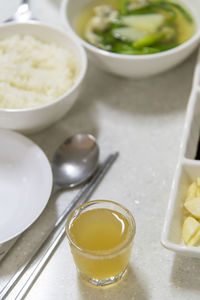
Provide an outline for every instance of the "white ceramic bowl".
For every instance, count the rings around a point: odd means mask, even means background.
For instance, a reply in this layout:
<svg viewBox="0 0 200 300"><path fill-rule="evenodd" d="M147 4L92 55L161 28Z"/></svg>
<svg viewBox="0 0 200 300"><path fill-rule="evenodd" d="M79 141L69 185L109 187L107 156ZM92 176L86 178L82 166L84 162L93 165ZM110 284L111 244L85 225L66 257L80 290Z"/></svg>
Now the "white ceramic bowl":
<svg viewBox="0 0 200 300"><path fill-rule="evenodd" d="M182 239L182 229L184 218L184 211L183 206L188 186L200 176L200 160L195 159L197 151L200 131L200 50L195 72L193 85L190 98L188 104L182 140L180 150L180 154L172 185L169 201L164 224L161 240L162 245L168 249L187 256L200 258L200 247L193 247L185 245Z"/></svg>
<svg viewBox="0 0 200 300"><path fill-rule="evenodd" d="M77 35L74 29L77 16L83 8L94 0L63 0L61 7L61 14L65 28L76 35L87 51L91 60L101 68L109 72L122 76L134 78L143 78L163 72L175 66L187 58L198 45L200 38L200 17L199 19L200 4L200 0L191 0L189 4L187 0L178 1L184 4L191 12L197 24L197 31L193 37L181 45L173 49L161 53L146 55L127 55L117 54L102 50L86 42Z"/></svg>
<svg viewBox="0 0 200 300"><path fill-rule="evenodd" d="M31 108L19 109L8 109L0 108L0 128L10 129L24 132L25 133L32 133L44 129L60 119L67 113L74 103L79 94L82 82L86 72L87 66L87 57L84 48L78 43L74 37L56 27L55 27L37 22L29 22L27 23L12 23L2 24L0 27L0 39L2 39L15 34L29 34L34 36L47 42L54 42L68 49L73 52L77 59L77 74L75 84L63 95L51 102L47 104Z"/></svg>

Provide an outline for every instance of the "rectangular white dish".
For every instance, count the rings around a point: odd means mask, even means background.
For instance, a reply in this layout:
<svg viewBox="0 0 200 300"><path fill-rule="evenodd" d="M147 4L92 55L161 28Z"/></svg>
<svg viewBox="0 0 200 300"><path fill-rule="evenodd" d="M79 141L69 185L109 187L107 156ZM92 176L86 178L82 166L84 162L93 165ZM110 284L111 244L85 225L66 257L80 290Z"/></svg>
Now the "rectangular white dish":
<svg viewBox="0 0 200 300"><path fill-rule="evenodd" d="M180 148L180 152L178 161L174 176L168 205L161 239L161 244L168 249L184 255L200 258L200 247L193 247L185 245L182 239L182 229L184 214L183 206L186 195L186 191L189 185L199 177L200 177L200 160L195 159L197 152L200 134L200 49L199 52L194 74L193 84L187 109L183 133Z"/></svg>

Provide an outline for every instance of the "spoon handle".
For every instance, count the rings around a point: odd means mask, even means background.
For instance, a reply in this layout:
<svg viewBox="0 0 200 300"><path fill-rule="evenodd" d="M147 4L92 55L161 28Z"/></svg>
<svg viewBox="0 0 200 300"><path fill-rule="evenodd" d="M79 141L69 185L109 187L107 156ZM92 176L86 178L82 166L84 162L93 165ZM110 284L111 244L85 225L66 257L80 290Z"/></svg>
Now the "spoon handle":
<svg viewBox="0 0 200 300"><path fill-rule="evenodd" d="M88 183L85 184L59 218L52 230L45 239L39 246L25 264L19 268L0 293L0 299L3 300L13 288L24 273L32 263L36 262L33 270L21 289L15 299L17 300L24 299L30 288L40 273L58 245L64 236L65 232L65 222L68 215L75 206L79 204L79 205L87 201L95 189L109 169L116 159L120 153L116 152L116 153L109 155L105 161L99 168L95 174ZM41 253L45 246L46 246L45 251ZM38 257L39 261L35 262ZM54 238L55 232L57 234Z"/></svg>

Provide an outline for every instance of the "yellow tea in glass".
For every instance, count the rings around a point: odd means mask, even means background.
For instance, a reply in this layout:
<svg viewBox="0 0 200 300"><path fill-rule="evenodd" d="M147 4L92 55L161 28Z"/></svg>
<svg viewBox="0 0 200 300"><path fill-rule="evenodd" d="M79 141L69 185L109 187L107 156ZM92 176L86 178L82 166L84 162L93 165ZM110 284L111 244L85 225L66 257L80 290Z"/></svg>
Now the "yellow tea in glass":
<svg viewBox="0 0 200 300"><path fill-rule="evenodd" d="M106 200L97 200L95 201L90 201L74 210L69 217L66 226L66 231L69 241L73 257L77 268L81 276L89 282L95 285L100 286L108 285L116 282L123 277L126 272L130 256L136 229L134 218L128 210L115 202Z"/></svg>

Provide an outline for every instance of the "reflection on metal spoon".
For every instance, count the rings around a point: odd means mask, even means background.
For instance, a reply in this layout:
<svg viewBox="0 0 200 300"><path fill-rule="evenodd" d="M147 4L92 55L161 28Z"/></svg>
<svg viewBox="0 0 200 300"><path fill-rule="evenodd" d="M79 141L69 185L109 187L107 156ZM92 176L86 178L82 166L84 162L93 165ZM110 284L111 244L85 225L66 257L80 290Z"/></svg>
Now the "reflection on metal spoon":
<svg viewBox="0 0 200 300"><path fill-rule="evenodd" d="M76 186L86 181L93 174L96 169L98 164L99 154L99 148L94 137L89 134L77 134L73 136L66 139L64 143L59 147L55 154L53 158L52 165L53 177L55 188L53 188L57 190Z"/></svg>
<svg viewBox="0 0 200 300"><path fill-rule="evenodd" d="M20 5L19 5L17 10L13 16L13 17L10 18L4 21L5 22L26 22L30 20L34 20L32 13L29 7L29 1L27 0L21 0L21 1Z"/></svg>

